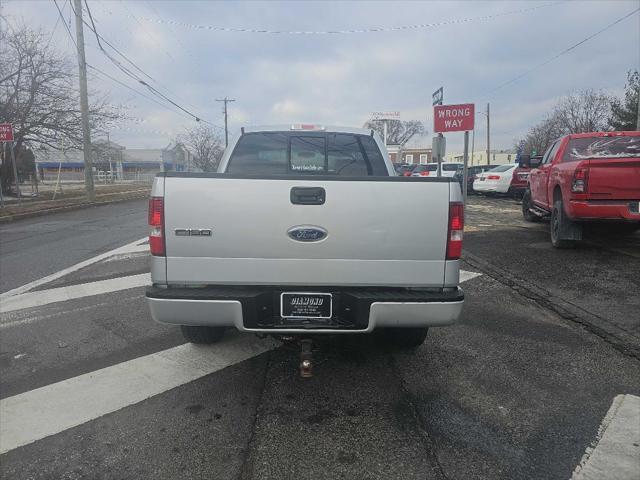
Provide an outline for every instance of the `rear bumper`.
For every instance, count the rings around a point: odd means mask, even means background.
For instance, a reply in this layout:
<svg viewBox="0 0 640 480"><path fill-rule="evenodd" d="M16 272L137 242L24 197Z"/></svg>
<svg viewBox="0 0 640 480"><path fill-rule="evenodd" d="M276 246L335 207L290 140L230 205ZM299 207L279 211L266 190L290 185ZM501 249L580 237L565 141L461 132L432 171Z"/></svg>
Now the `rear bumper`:
<svg viewBox="0 0 640 480"><path fill-rule="evenodd" d="M502 193L508 193L509 185L500 184L493 182L483 181L485 182L474 182L473 186L473 190L479 192Z"/></svg>
<svg viewBox="0 0 640 480"><path fill-rule="evenodd" d="M162 323L181 325L232 327L244 332L296 334L305 333L368 333L377 328L392 327L424 327L445 326L455 323L459 317L464 301L464 292L459 288L440 291L410 291L403 289L360 288L346 289L326 288L334 297L334 317L325 325L314 324L302 325L281 324L278 301L281 290L277 287L255 287L163 288L152 286L147 288L146 296L153 319Z"/></svg>
<svg viewBox="0 0 640 480"><path fill-rule="evenodd" d="M585 201L569 200L567 207L567 215L574 220L607 220L640 221L640 201L636 200L632 201Z"/></svg>

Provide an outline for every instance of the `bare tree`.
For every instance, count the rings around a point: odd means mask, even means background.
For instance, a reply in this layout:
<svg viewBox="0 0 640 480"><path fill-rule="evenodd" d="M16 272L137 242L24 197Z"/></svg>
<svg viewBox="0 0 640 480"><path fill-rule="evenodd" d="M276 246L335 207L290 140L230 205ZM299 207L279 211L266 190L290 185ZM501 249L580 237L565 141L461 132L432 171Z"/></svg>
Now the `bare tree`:
<svg viewBox="0 0 640 480"><path fill-rule="evenodd" d="M398 145L403 146L412 138L416 135L420 135L425 133L425 128L422 122L414 120L407 121L395 120L387 120L387 144L392 145ZM383 137L384 129L384 120L371 120L365 123L364 128L372 129L379 133L380 136Z"/></svg>
<svg viewBox="0 0 640 480"><path fill-rule="evenodd" d="M554 112L554 115L566 133L575 133L592 132L608 130L608 118L610 111L611 100L609 96L603 93L592 90L585 90L575 94L570 94L561 99Z"/></svg>
<svg viewBox="0 0 640 480"><path fill-rule="evenodd" d="M524 137L524 148L523 153L542 154L558 138L566 134L601 131L608 129L608 118L610 110L610 99L606 94L592 90L587 90L568 95L562 98L546 118L532 127ZM520 141L515 143L518 147Z"/></svg>
<svg viewBox="0 0 640 480"><path fill-rule="evenodd" d="M211 127L203 124L200 124L189 130L186 134L177 137L177 143L183 143L187 148L195 157L193 161L195 166L205 172L215 171L224 152L223 140Z"/></svg>
<svg viewBox="0 0 640 480"><path fill-rule="evenodd" d="M35 31L24 25L4 30L0 34L0 117L2 121L12 123L14 127L15 145L16 152L20 152L24 147L36 148L41 147L59 148L61 139L65 140L65 148L82 148L82 135L78 88L76 84L76 67L71 58L58 52L48 44L47 36L42 31ZM118 117L117 112L108 105L105 98L94 94L90 112L91 125L93 130L104 128ZM8 186L11 178L9 162L5 160L1 171L3 186ZM8 146L3 152L3 157L7 160Z"/></svg>
<svg viewBox="0 0 640 480"><path fill-rule="evenodd" d="M552 114L531 128L524 138L524 144L523 153L532 154L542 154L556 139L564 134L565 130L563 129L559 120L555 114ZM516 149L519 147L520 141L516 142Z"/></svg>

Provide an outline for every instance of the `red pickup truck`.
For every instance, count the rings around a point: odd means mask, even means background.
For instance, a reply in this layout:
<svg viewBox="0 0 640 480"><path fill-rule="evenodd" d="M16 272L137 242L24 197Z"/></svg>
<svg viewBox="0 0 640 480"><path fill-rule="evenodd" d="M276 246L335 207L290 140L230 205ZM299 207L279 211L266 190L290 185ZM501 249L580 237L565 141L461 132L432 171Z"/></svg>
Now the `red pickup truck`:
<svg viewBox="0 0 640 480"><path fill-rule="evenodd" d="M622 225L621 230L634 231L640 227L640 131L632 132L606 132L573 134L562 137L552 144L540 160L531 159L531 170L522 203L523 216L526 221L534 222L551 215L550 229L552 245L557 248L569 248L574 246L575 242L582 239L582 227L585 222L612 222Z"/></svg>

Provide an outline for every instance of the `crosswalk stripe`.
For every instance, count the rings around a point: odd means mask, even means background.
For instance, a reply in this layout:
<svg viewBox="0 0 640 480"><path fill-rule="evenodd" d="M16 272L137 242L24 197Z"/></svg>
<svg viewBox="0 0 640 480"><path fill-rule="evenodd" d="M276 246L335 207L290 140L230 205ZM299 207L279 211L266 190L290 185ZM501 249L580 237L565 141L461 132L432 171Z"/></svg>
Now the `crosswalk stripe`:
<svg viewBox="0 0 640 480"><path fill-rule="evenodd" d="M100 261L119 254L144 251L148 251L149 247L143 243L147 240L147 236L133 242L96 256L34 281L0 294L0 302L4 302L7 298L27 292L41 285L45 284Z"/></svg>
<svg viewBox="0 0 640 480"><path fill-rule="evenodd" d="M0 313L4 314L13 311L29 308L96 295L119 291L151 284L151 278L149 273L135 275L99 281L73 285L26 293L6 298L0 302ZM0 321L0 328L5 320Z"/></svg>
<svg viewBox="0 0 640 480"><path fill-rule="evenodd" d="M274 340L262 340L250 335L236 335L226 341L210 346L200 346L186 344L85 374L1 400L0 405L0 454L28 444L137 403L154 396L265 352L277 346Z"/></svg>
<svg viewBox="0 0 640 480"><path fill-rule="evenodd" d="M461 283L465 282L482 275L481 273L468 271L460 269L460 277L459 282Z"/></svg>
<svg viewBox="0 0 640 480"><path fill-rule="evenodd" d="M598 435L598 440L594 448L588 448L581 462L572 475L571 480L596 480L608 478L619 480L636 480L640 471L640 397L632 395L616 395L611 406L601 425Z"/></svg>

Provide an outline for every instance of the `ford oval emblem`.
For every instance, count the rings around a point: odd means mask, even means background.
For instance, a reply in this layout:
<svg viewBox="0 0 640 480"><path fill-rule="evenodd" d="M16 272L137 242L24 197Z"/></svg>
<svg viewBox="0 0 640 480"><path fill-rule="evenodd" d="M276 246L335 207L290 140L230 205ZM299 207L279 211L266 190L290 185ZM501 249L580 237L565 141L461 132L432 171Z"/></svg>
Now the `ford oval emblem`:
<svg viewBox="0 0 640 480"><path fill-rule="evenodd" d="M311 226L306 225L302 226L295 226L290 228L287 232L288 236L294 240L302 242L314 242L319 241L325 238L328 234L327 230L317 226Z"/></svg>

